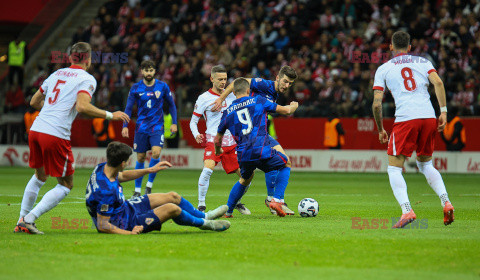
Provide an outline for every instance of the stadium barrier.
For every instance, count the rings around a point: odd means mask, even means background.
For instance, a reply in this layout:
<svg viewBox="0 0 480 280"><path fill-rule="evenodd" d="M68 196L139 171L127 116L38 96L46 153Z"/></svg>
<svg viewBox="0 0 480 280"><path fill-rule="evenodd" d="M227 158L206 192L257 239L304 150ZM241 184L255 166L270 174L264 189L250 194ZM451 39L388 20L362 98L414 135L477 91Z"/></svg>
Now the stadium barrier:
<svg viewBox="0 0 480 280"><path fill-rule="evenodd" d="M386 172L387 166L387 156L385 151L373 150L342 150L338 151L322 150L286 150L292 163L292 169L298 171L309 171L313 172L317 171L332 172L362 172L377 173ZM480 174L480 152L464 152L460 153L452 152L436 152L433 161L436 168L443 173L473 173ZM162 151L161 159L171 162L176 169L197 169L199 170L203 168L203 150L199 149L166 149ZM0 145L0 166L18 166L27 167L28 163L29 151L28 146L16 146ZM105 148L72 148L75 160L75 168L91 168L100 163L106 161L105 152ZM414 156L408 160L405 166L405 172L417 172ZM132 156L128 163L129 168L134 168L136 156ZM150 154L147 154L147 161L150 161Z"/></svg>

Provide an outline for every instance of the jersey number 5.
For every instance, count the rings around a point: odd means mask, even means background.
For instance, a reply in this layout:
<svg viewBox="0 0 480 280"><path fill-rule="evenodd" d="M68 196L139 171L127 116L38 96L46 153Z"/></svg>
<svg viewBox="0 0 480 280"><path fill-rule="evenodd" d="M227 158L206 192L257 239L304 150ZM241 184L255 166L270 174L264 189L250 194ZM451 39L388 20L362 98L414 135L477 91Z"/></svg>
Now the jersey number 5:
<svg viewBox="0 0 480 280"><path fill-rule="evenodd" d="M244 109L237 111L237 115L240 122L243 124L247 125L247 128L242 130L243 135L247 135L248 134L252 131L253 127L249 111L248 112L248 108L244 108Z"/></svg>
<svg viewBox="0 0 480 280"><path fill-rule="evenodd" d="M404 83L405 89L409 91L413 91L416 89L416 85L415 81L413 77L413 73L411 69L407 67L406 67L401 70L401 73L403 80L404 78Z"/></svg>
<svg viewBox="0 0 480 280"><path fill-rule="evenodd" d="M60 92L60 89L58 87L59 85L64 84L67 82L62 80L57 80L57 82L53 90L53 93L56 93L52 101L52 97L49 97L48 101L50 105L51 104L55 104L57 100L58 96Z"/></svg>

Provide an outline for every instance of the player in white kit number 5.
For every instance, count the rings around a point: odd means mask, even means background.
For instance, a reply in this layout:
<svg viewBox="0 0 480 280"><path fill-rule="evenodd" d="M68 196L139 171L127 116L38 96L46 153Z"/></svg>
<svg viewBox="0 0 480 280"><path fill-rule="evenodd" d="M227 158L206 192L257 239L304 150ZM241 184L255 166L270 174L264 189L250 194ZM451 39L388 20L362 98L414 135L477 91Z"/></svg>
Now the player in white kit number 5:
<svg viewBox="0 0 480 280"><path fill-rule="evenodd" d="M377 69L374 82L374 100L372 109L379 132L379 141L383 144L388 142L388 175L394 195L402 209L402 217L392 228L402 228L416 219L416 215L412 209L408 197L406 183L402 175L403 166L406 158L411 156L414 150L416 151L418 169L426 178L428 183L440 198L444 214L444 224L449 226L454 220L454 209L449 199L442 177L432 163L432 156L434 148L434 141L437 130L442 131L445 127L447 110L446 103L445 90L442 82L431 62L424 58L407 54L411 47L409 34L399 30L393 34L390 48L396 56ZM382 106L383 94L387 86L394 97L396 109L395 114L395 121L390 138L383 127L382 114ZM433 84L440 107L441 113L437 122L434 109L432 105L428 91L429 81Z"/></svg>
<svg viewBox="0 0 480 280"><path fill-rule="evenodd" d="M68 195L73 186L74 160L70 143L71 126L78 112L94 118L104 118L129 122L129 117L121 111L113 113L99 109L90 103L92 96L95 91L97 83L94 77L85 71L91 66L91 48L88 43L80 42L72 46L70 58L71 66L67 68L57 70L46 79L31 100L30 105L40 111L29 132L29 147L30 151L29 166L35 169L35 173L27 184L21 205L20 217L13 232L23 232L31 234L44 234L36 228L35 222L40 216L53 208ZM56 177L58 184L44 195L40 202L33 208L40 189L49 176Z"/></svg>

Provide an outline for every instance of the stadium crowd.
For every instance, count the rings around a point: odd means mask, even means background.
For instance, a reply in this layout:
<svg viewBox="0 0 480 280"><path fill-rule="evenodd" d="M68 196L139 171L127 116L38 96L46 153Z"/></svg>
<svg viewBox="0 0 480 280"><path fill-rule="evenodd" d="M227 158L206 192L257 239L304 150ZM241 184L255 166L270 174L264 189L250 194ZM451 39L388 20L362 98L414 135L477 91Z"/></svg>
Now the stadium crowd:
<svg viewBox="0 0 480 280"><path fill-rule="evenodd" d="M360 117L371 116L373 74L382 61L374 58L390 58L389 39L394 31L401 29L410 32L412 39L412 52L432 61L445 85L449 106L457 106L460 115L480 115L480 75L479 71L480 49L480 1L443 0L407 1L355 0L338 1L326 0L227 1L221 0L135 0L123 1L111 0L101 7L96 18L92 19L89 26L79 27L72 39L72 44L81 41L89 42L95 51L114 54L110 59L103 57L103 63L94 63L91 72L98 81L95 103L98 107L122 111L131 85L140 79L139 65L143 59L153 59L157 64L157 78L168 83L175 95L180 116L190 116L197 96L210 87L209 77L211 66L223 63L229 70L230 81L239 76L273 79L281 66L288 64L296 69L299 77L288 94L280 98L280 104L296 99L301 105L295 117L324 117L334 114L344 117ZM38 69L38 73L29 84L34 92L48 74L66 64L51 63L44 70ZM388 93L385 97L384 116L393 116L394 106L392 96Z"/></svg>

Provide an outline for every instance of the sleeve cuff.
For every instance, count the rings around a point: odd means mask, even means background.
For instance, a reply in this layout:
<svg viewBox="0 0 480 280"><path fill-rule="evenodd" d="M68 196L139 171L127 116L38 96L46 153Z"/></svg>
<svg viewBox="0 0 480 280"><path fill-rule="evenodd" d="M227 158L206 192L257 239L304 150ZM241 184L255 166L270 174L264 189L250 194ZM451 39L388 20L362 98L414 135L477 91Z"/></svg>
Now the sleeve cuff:
<svg viewBox="0 0 480 280"><path fill-rule="evenodd" d="M427 74L429 74L433 72L438 72L434 69L432 69L428 71Z"/></svg>
<svg viewBox="0 0 480 280"><path fill-rule="evenodd" d="M195 112L193 112L193 116L194 115L200 118L202 117L202 115Z"/></svg>
<svg viewBox="0 0 480 280"><path fill-rule="evenodd" d="M77 92L77 95L81 93L85 93L89 95L91 99L92 97L92 96L88 91L84 90L81 90Z"/></svg>
<svg viewBox="0 0 480 280"><path fill-rule="evenodd" d="M384 91L384 88L379 86L375 86L374 85L373 90L377 90Z"/></svg>
<svg viewBox="0 0 480 280"><path fill-rule="evenodd" d="M43 94L44 94L44 90L41 86L39 89L39 91Z"/></svg>

